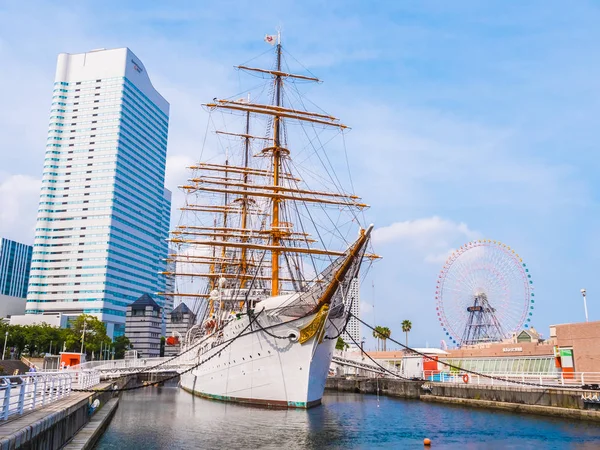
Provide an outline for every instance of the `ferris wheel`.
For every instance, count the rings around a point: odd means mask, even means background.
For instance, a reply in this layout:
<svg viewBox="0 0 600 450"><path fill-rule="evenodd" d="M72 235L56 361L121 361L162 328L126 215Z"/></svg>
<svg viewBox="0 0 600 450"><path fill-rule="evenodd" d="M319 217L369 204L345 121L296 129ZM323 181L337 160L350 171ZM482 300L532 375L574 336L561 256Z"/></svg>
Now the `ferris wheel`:
<svg viewBox="0 0 600 450"><path fill-rule="evenodd" d="M524 327L529 328L535 304L535 296L532 278L526 265L520 256L510 247L498 241L488 240L476 240L463 245L448 258L438 277L435 294L437 317L449 341L460 346L489 342L501 341Z"/></svg>

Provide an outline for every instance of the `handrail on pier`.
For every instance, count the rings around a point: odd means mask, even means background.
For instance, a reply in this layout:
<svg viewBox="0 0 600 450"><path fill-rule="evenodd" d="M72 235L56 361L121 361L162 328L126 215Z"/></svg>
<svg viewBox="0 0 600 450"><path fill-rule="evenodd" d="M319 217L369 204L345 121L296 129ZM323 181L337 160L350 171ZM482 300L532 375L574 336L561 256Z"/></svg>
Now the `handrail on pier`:
<svg viewBox="0 0 600 450"><path fill-rule="evenodd" d="M40 373L30 373L25 375L7 376L0 377L0 420L7 420L11 415L20 414L47 405L70 395L72 390L75 377L73 373L63 372L56 372L50 373L42 372Z"/></svg>

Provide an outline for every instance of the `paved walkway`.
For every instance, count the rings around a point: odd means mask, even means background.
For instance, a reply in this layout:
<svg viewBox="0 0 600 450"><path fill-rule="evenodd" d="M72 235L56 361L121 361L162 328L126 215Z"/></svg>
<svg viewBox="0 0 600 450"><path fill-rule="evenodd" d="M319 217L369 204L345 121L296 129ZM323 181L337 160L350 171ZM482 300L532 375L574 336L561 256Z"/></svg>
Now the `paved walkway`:
<svg viewBox="0 0 600 450"><path fill-rule="evenodd" d="M4 422L0 422L0 450L16 448L30 441L88 403L88 399L92 394L88 392L73 392L67 397L39 408L20 416L14 416ZM109 383L101 383L94 388L100 389L109 386Z"/></svg>

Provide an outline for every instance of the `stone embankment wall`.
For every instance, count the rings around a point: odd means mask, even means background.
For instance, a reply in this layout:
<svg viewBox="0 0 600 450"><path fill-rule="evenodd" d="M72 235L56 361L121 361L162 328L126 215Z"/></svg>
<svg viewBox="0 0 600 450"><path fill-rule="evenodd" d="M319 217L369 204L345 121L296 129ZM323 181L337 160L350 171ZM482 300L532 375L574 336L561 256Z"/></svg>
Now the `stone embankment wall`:
<svg viewBox="0 0 600 450"><path fill-rule="evenodd" d="M553 389L534 389L526 387L513 386L487 386L465 385L456 385L437 383L424 384L428 388L425 395L431 395L439 397L469 399L530 405L549 406L574 409L584 409L585 407L581 394L586 391L565 390Z"/></svg>
<svg viewBox="0 0 600 450"><path fill-rule="evenodd" d="M378 388L380 395L384 395L467 406L491 408L577 419L600 421L600 410L593 404L584 402L582 395L590 395L592 391L559 389L538 389L519 386L490 386L460 385L389 379L345 379L332 377L327 380L326 389L367 394L376 394Z"/></svg>
<svg viewBox="0 0 600 450"><path fill-rule="evenodd" d="M335 390L345 392L353 392L367 394L376 394L378 387L380 395L386 395L404 398L419 399L421 395L421 386L423 383L419 381L402 381L382 378L378 380L374 379L348 379L333 377L329 377L326 382L326 389Z"/></svg>

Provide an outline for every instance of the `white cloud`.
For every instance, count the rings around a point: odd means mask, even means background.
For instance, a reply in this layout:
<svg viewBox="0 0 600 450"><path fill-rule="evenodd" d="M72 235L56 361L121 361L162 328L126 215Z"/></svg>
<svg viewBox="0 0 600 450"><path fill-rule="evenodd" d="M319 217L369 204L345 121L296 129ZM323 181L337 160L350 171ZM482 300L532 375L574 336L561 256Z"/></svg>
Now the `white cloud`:
<svg viewBox="0 0 600 450"><path fill-rule="evenodd" d="M19 175L10 175L0 183L0 236L16 240L20 242L31 244L33 241L35 230L35 222L41 185L41 180L27 175Z"/></svg>
<svg viewBox="0 0 600 450"><path fill-rule="evenodd" d="M443 263L452 249L470 240L480 237L480 233L470 229L466 223L444 219L437 216L399 222L376 229L373 233L373 244L378 247L393 244L400 244L404 247L417 252L427 263Z"/></svg>
<svg viewBox="0 0 600 450"><path fill-rule="evenodd" d="M194 163L193 158L187 155L176 154L167 156L165 178L165 184L167 188L173 192L178 191L178 186L184 184L190 173L190 169L187 168Z"/></svg>

